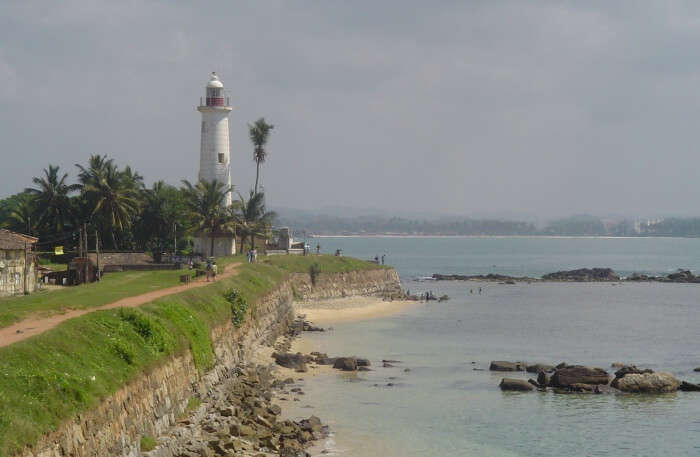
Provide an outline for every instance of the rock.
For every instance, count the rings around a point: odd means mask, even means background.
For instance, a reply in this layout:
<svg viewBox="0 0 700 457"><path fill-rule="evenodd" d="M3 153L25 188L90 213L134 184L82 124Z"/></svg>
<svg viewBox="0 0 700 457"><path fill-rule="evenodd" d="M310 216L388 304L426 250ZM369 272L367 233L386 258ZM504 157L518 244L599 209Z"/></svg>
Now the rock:
<svg viewBox="0 0 700 457"><path fill-rule="evenodd" d="M627 375L632 374L649 374L654 372L650 369L640 369L633 365L625 365L615 372L615 379L611 383L612 387L618 388L618 384L620 379Z"/></svg>
<svg viewBox="0 0 700 457"><path fill-rule="evenodd" d="M624 377L617 379L615 387L624 392L641 393L659 393L674 392L680 387L681 383L669 373L660 372L654 373L637 373L625 374Z"/></svg>
<svg viewBox="0 0 700 457"><path fill-rule="evenodd" d="M490 365L489 370L494 371L524 371L526 364L522 362L497 361L492 361Z"/></svg>
<svg viewBox="0 0 700 457"><path fill-rule="evenodd" d="M273 357L278 365L288 368L297 370L301 370L306 371L306 358L303 354L299 353L295 354L289 353L273 353L272 357Z"/></svg>
<svg viewBox="0 0 700 457"><path fill-rule="evenodd" d="M684 381L680 384L679 390L684 391L700 391L700 384L695 384Z"/></svg>
<svg viewBox="0 0 700 457"><path fill-rule="evenodd" d="M401 361L397 360L387 359L383 359L382 362L385 363L402 363Z"/></svg>
<svg viewBox="0 0 700 457"><path fill-rule="evenodd" d="M678 272L667 275L666 280L672 282L695 282L697 278L691 271L687 270L679 270Z"/></svg>
<svg viewBox="0 0 700 457"><path fill-rule="evenodd" d="M332 368L339 369L345 371L357 371L357 361L355 357L338 357L335 361Z"/></svg>
<svg viewBox="0 0 700 457"><path fill-rule="evenodd" d="M537 363L539 364L527 365L526 370L527 372L531 373L550 372L554 371L554 366L545 364L541 364Z"/></svg>
<svg viewBox="0 0 700 457"><path fill-rule="evenodd" d="M700 367L698 367L693 370L696 372L700 372Z"/></svg>
<svg viewBox="0 0 700 457"><path fill-rule="evenodd" d="M358 369L358 371L367 372L367 371L371 371L373 370L365 366L359 366Z"/></svg>
<svg viewBox="0 0 700 457"><path fill-rule="evenodd" d="M538 383L540 387L544 387L548 386L550 382L550 378L549 377L544 371L540 371L538 374L537 383Z"/></svg>
<svg viewBox="0 0 700 457"><path fill-rule="evenodd" d="M537 388L541 387L535 379L529 378L527 382L536 388Z"/></svg>
<svg viewBox="0 0 700 457"><path fill-rule="evenodd" d="M591 392L594 390L594 386L590 384L580 383L575 383L569 386L569 390L573 392Z"/></svg>
<svg viewBox="0 0 700 457"><path fill-rule="evenodd" d="M541 277L543 281L571 281L580 282L603 281L619 281L620 277L610 268L584 268L575 270L561 271L547 274Z"/></svg>
<svg viewBox="0 0 700 457"><path fill-rule="evenodd" d="M611 368L619 368L617 369L624 367L624 366L628 366L628 364L618 362L614 362L611 364Z"/></svg>
<svg viewBox="0 0 700 457"><path fill-rule="evenodd" d="M357 357L356 362L357 367L367 367L371 366L371 364L369 360L364 358L358 358Z"/></svg>
<svg viewBox="0 0 700 457"><path fill-rule="evenodd" d="M394 367L394 365L391 365L393 364L387 362L383 362L383 365L381 365L385 368Z"/></svg>
<svg viewBox="0 0 700 457"><path fill-rule="evenodd" d="M567 387L573 384L606 384L610 381L607 372L600 368L593 368L577 365L573 366L566 366L560 369L557 369L551 377L549 385L552 387Z"/></svg>
<svg viewBox="0 0 700 457"><path fill-rule="evenodd" d="M507 378L503 378L499 386L503 391L531 391L535 388L527 381L520 379Z"/></svg>

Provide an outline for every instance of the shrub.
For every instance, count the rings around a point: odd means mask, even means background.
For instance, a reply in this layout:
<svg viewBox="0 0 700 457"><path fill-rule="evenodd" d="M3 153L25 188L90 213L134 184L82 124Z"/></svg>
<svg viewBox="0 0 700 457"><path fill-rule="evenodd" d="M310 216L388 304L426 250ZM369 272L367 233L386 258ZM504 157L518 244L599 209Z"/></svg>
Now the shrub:
<svg viewBox="0 0 700 457"><path fill-rule="evenodd" d="M232 321L237 328L239 328L245 320L245 316L248 306L247 302L237 290L233 289L230 289L223 294L225 298L231 305Z"/></svg>
<svg viewBox="0 0 700 457"><path fill-rule="evenodd" d="M318 263L313 263L309 268L309 273L311 282L314 287L315 287L317 278L320 273L320 267Z"/></svg>

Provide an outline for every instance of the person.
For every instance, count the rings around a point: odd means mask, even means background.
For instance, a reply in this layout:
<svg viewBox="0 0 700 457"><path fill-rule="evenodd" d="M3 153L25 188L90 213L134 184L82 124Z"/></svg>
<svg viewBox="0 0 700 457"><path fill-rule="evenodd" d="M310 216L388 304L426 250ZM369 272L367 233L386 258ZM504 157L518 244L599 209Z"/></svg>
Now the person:
<svg viewBox="0 0 700 457"><path fill-rule="evenodd" d="M246 253L247 263L251 263L251 251L249 248Z"/></svg>
<svg viewBox="0 0 700 457"><path fill-rule="evenodd" d="M213 281L217 281L216 280L218 269L218 267L216 263L214 262L212 265L212 271Z"/></svg>
<svg viewBox="0 0 700 457"><path fill-rule="evenodd" d="M207 260L205 269L206 271L206 281L209 282L211 275L211 267L212 269L211 261L209 260Z"/></svg>
<svg viewBox="0 0 700 457"><path fill-rule="evenodd" d="M320 243L317 243L316 250L317 255L321 254L320 253Z"/></svg>
<svg viewBox="0 0 700 457"><path fill-rule="evenodd" d="M385 255L384 253L381 257L381 264L384 265L385 263Z"/></svg>
<svg viewBox="0 0 700 457"><path fill-rule="evenodd" d="M478 289L478 292L481 296L482 292L482 288L480 286Z"/></svg>
<svg viewBox="0 0 700 457"><path fill-rule="evenodd" d="M251 253L252 257L252 261L253 263L257 263L257 249L253 249Z"/></svg>
<svg viewBox="0 0 700 457"><path fill-rule="evenodd" d="M379 264L379 258L376 254L374 258L374 263L377 264Z"/></svg>

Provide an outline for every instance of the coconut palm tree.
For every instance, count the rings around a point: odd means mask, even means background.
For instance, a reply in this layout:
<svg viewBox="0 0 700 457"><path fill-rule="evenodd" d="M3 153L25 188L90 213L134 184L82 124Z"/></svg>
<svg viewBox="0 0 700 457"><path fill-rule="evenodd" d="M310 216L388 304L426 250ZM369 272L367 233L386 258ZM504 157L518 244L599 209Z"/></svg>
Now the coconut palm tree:
<svg viewBox="0 0 700 457"><path fill-rule="evenodd" d="M182 190L188 214L193 232L207 235L211 238L210 255L214 256L214 235L225 233L234 233L235 221L231 213L231 209L225 206L226 197L233 190L233 186L228 187L224 184L216 180L209 181L201 180L195 186L186 180L182 180L183 186Z"/></svg>
<svg viewBox="0 0 700 457"><path fill-rule="evenodd" d="M258 188L260 165L265 162L267 156L267 152L265 148L271 131L275 127L271 124L267 124L263 116L253 124L248 124L249 130L249 137L254 146L254 154L253 158L256 163L256 177L254 191L256 193L258 192Z"/></svg>
<svg viewBox="0 0 700 457"><path fill-rule="evenodd" d="M258 193L251 191L247 202L239 193L239 202L233 212L237 225L241 234L241 241L245 240L248 236L250 238L251 248L255 248L255 237L266 237L272 224L272 222L276 215L275 211L266 211L264 193Z"/></svg>
<svg viewBox="0 0 700 457"><path fill-rule="evenodd" d="M80 171L78 177L85 207L84 215L100 228L102 235L108 233L112 241L113 248L118 249L117 233L123 232L130 227L139 210L141 193L134 176L130 169L126 172L118 169L112 159L108 159L104 156L94 155L90 157L88 168L76 164Z"/></svg>
<svg viewBox="0 0 700 457"><path fill-rule="evenodd" d="M48 169L43 169L44 177L34 177L32 181L37 186L34 188L28 188L24 191L33 196L37 219L37 224L43 231L53 234L59 234L65 231L68 226L70 226L73 221L72 209L69 194L79 188L75 185L70 185L66 183L68 176L67 172L61 175L59 166L49 165Z"/></svg>
<svg viewBox="0 0 700 457"><path fill-rule="evenodd" d="M8 227L12 230L30 235L34 235L37 227L37 217L33 216L35 213L35 201L34 197L27 193L18 194L18 195L14 204L8 215Z"/></svg>

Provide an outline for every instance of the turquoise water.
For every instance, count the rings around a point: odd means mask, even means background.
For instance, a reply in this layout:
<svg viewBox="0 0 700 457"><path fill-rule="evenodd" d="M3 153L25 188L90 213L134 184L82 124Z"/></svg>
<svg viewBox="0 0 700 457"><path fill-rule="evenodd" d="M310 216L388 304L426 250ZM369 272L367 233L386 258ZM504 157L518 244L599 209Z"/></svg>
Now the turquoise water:
<svg viewBox="0 0 700 457"><path fill-rule="evenodd" d="M493 266L500 273L536 275L555 270L586 266L610 266L622 273L637 271L656 273L700 266L700 240L652 239L558 239L504 238L416 239L344 238L320 240L325 249L344 248L344 254L370 258L385 251L404 279L404 286L416 291L429 289L452 296L450 302L417 306L388 318L335 325L333 332L308 335L312 343L332 355L356 355L371 358L374 371L355 375L336 374L307 379L304 403L314 407L311 411L332 424L335 454L349 457L364 456L700 456L700 393L679 393L662 395L567 395L548 393L504 393L497 389L501 376L484 370L493 359L580 363L609 368L612 362L625 362L671 372L682 379L700 382L700 374L691 371L700 364L700 285L665 284L531 284L505 285L484 282L482 295L469 293L475 283L436 283L411 279L435 272L483 273L479 266ZM381 358L402 360L393 368L381 368Z"/></svg>

